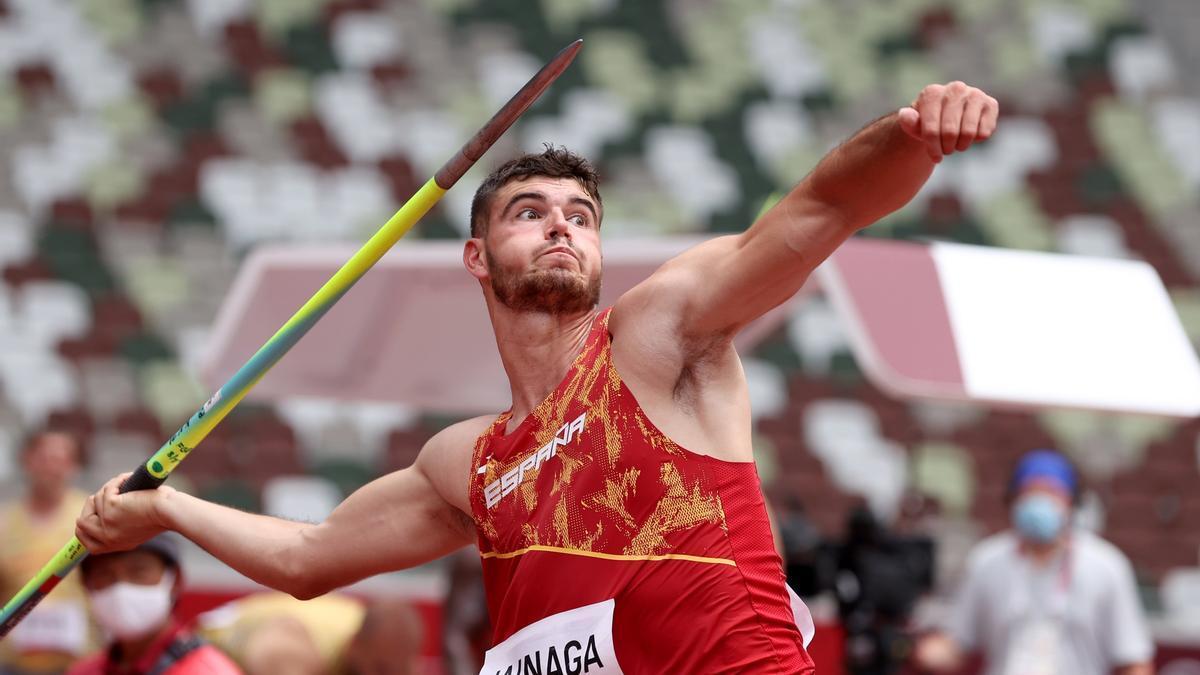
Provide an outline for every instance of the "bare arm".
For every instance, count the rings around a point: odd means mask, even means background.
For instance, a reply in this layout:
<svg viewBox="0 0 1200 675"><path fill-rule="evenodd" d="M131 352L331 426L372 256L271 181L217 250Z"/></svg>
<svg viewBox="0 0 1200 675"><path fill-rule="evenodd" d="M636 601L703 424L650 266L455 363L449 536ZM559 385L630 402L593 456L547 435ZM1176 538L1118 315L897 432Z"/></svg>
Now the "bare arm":
<svg viewBox="0 0 1200 675"><path fill-rule="evenodd" d="M349 496L322 524L308 524L244 512L207 502L164 486L157 490L121 495L116 492L123 477L115 478L88 500L77 524L77 534L93 554L128 549L164 530L175 530L256 582L308 599L374 574L415 566L446 554L474 541L469 518L440 494L428 472L431 464L437 471L447 451L444 432L430 440L413 466L377 479ZM461 479L465 494L466 474Z"/></svg>
<svg viewBox="0 0 1200 675"><path fill-rule="evenodd" d="M924 89L913 106L874 121L828 154L804 180L744 233L710 240L669 262L641 290L655 298L655 311L669 311L680 317L680 328L685 335L703 340L715 335L729 336L797 292L811 272L853 233L903 206L917 193L943 155L958 151L990 136L996 125L997 103L983 92L958 82L948 85L932 85Z"/></svg>

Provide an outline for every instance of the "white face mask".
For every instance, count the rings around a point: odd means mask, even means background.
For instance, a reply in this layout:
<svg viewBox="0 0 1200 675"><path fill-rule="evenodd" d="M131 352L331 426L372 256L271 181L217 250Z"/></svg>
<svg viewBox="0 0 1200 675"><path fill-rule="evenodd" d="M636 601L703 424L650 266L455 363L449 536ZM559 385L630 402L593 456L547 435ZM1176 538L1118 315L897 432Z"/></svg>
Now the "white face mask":
<svg viewBox="0 0 1200 675"><path fill-rule="evenodd" d="M90 593L90 603L94 617L101 626L116 639L127 640L143 637L162 625L169 616L173 603L172 593L175 577L173 570L167 569L158 584L149 586L122 582L117 582L102 590Z"/></svg>

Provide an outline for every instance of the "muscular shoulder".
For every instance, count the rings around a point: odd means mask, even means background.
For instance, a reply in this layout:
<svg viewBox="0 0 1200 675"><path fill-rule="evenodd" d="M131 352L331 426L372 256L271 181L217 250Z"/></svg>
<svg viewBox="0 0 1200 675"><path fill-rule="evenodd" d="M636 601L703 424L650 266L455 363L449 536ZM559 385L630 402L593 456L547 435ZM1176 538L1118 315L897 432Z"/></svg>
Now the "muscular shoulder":
<svg viewBox="0 0 1200 675"><path fill-rule="evenodd" d="M729 253L737 246L733 236L725 236L706 241L703 246L696 246L669 260L658 268L652 275L622 295L615 305L609 323L615 334L632 326L648 326L654 329L669 328L677 340L681 337L689 338L701 336L683 336L679 334L685 323L682 319L688 311L687 303L695 296L696 288L704 284L704 273L709 259L718 253Z"/></svg>
<svg viewBox="0 0 1200 675"><path fill-rule="evenodd" d="M417 467L428 479L445 500L465 512L470 513L466 495L471 471L471 461L476 441L496 418L496 415L485 415L458 422L443 429L428 440L416 460Z"/></svg>
<svg viewBox="0 0 1200 675"><path fill-rule="evenodd" d="M685 319L689 311L688 302L695 297L695 289L704 283L702 256L696 247L665 263L648 278L621 296L615 304L609 319L609 329L613 336L614 357L619 361L636 368L649 379L666 378L672 382L689 367L727 359L733 354L732 334L692 334ZM708 241L704 247L720 249L733 245L729 236Z"/></svg>
<svg viewBox="0 0 1200 675"><path fill-rule="evenodd" d="M748 389L731 333L699 333L689 327L689 304L696 296L695 290L704 283L701 264L683 259L696 254L694 249L663 265L652 277L623 295L615 305L609 318L612 364L654 425L672 440L694 452L733 461L747 461L752 457ZM705 242L721 248L725 238Z"/></svg>
<svg viewBox="0 0 1200 675"><path fill-rule="evenodd" d="M427 467L432 462L459 459L469 460L477 440L496 419L498 415L485 415L461 421L450 425L438 432L427 441L418 458L418 462L425 462Z"/></svg>

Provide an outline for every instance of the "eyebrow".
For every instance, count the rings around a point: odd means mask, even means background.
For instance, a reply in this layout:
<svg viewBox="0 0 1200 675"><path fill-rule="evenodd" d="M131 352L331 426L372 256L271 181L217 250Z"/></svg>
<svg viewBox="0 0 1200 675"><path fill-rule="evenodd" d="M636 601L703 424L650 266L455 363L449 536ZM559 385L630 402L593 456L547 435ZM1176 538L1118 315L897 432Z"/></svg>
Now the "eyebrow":
<svg viewBox="0 0 1200 675"><path fill-rule="evenodd" d="M511 198L502 211L502 214L506 214L516 204L524 199L533 199L545 202L547 201L545 194L537 191L527 191L516 194ZM568 203L582 205L588 209L594 219L598 220L598 215L595 206L591 200L576 196L570 199Z"/></svg>
<svg viewBox="0 0 1200 675"><path fill-rule="evenodd" d="M592 215L593 219L598 221L599 217L594 205L591 200L580 197L574 197L570 199L570 203L575 204L580 204L586 207Z"/></svg>

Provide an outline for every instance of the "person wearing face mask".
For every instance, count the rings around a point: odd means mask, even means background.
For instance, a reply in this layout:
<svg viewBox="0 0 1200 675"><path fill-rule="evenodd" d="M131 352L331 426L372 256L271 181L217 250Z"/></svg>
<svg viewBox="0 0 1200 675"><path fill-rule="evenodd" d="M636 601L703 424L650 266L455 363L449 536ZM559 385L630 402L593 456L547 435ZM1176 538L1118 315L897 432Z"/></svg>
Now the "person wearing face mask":
<svg viewBox="0 0 1200 675"><path fill-rule="evenodd" d="M984 658L986 675L1147 675L1152 673L1153 647L1140 603L1130 562L1118 549L1094 534L1073 526L1073 507L1080 491L1074 466L1061 454L1050 450L1034 450L1020 459L1009 484L1012 529L982 540L969 555L965 577L946 631L924 638L914 654L917 664L933 672L953 672L961 666L964 652L980 652Z"/></svg>
<svg viewBox="0 0 1200 675"><path fill-rule="evenodd" d="M183 585L177 542L168 535L158 535L130 551L89 556L80 564L81 578L87 594L93 618L110 638L106 650L78 662L67 675L241 675L240 669L224 654L198 637L171 615Z"/></svg>
<svg viewBox="0 0 1200 675"><path fill-rule="evenodd" d="M21 447L19 457L25 480L24 495L0 505L0 597L9 598L28 581L74 532L75 519L87 496L72 486L84 462L85 447L75 435L55 430L42 430L31 434ZM0 675L53 675L61 673L74 661L95 647L94 636L88 622L83 590L78 580L71 574L0 643Z"/></svg>

